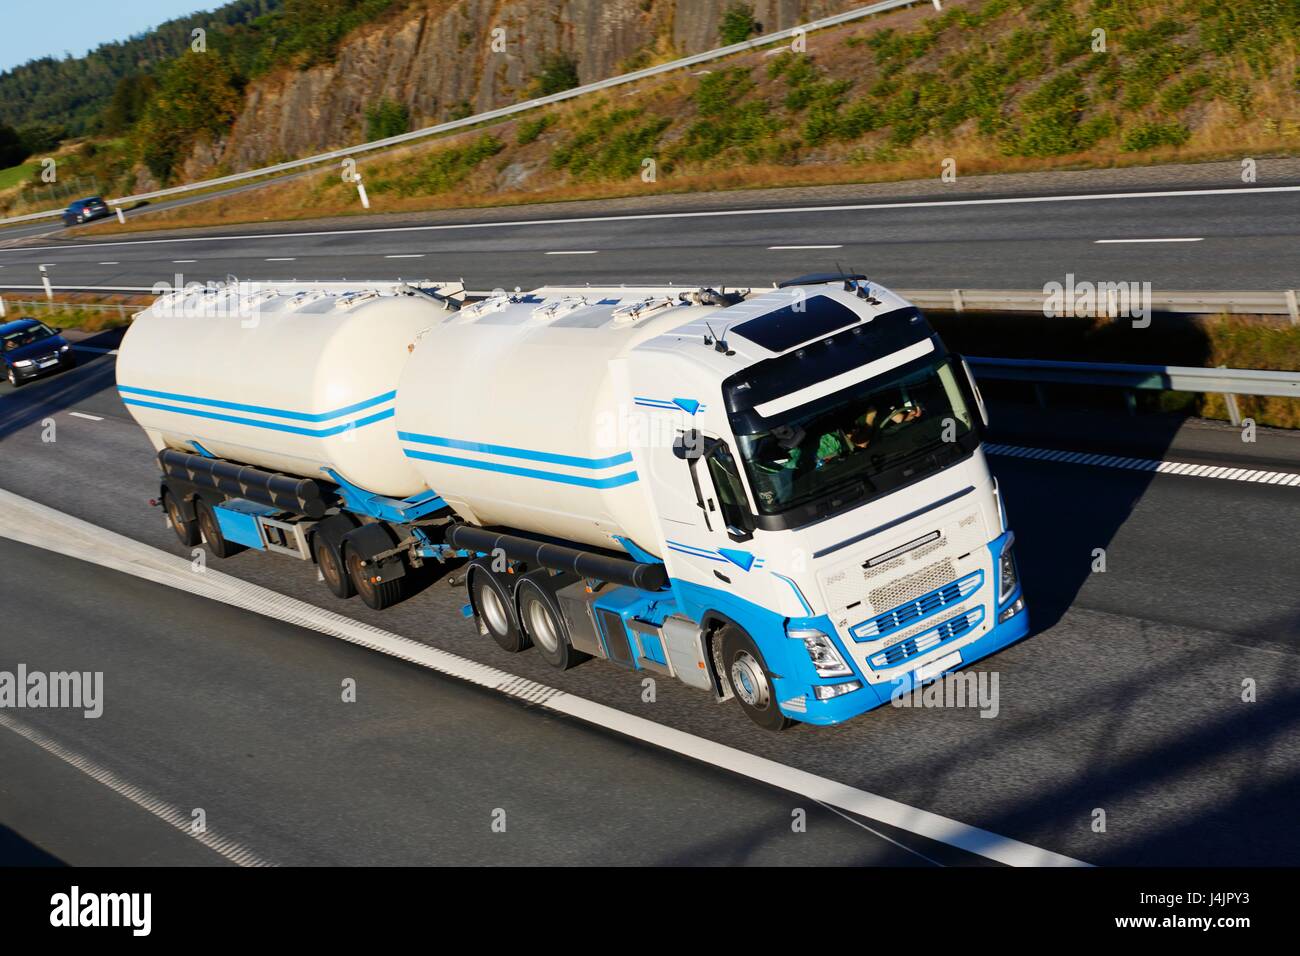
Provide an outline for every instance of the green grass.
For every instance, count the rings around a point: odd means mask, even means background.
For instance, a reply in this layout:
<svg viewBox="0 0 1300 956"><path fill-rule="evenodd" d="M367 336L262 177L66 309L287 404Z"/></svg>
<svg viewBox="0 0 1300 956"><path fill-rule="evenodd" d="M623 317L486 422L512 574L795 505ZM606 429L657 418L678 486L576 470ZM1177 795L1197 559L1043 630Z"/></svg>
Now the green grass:
<svg viewBox="0 0 1300 956"><path fill-rule="evenodd" d="M0 190L8 189L30 178L33 173L39 168L39 163L33 161L5 169L0 170Z"/></svg>

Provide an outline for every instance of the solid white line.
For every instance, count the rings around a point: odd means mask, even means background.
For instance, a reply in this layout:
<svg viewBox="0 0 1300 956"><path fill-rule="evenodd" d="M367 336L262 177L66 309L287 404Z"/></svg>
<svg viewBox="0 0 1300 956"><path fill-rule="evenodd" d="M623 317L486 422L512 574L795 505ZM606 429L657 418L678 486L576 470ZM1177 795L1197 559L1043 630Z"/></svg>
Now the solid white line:
<svg viewBox="0 0 1300 956"><path fill-rule="evenodd" d="M469 229L498 228L551 225L578 225L605 222L796 214L812 212L821 213L900 209L1145 199L1153 198L1200 197L1234 194L1261 194L1299 192L1300 186L1276 186L1272 187L1252 187L1024 197L1000 197L968 199L867 203L830 206L804 206L725 210L627 214L601 216L461 223L444 223L429 225L260 234L154 238L50 247L18 247L4 251L62 251L67 249L167 243L273 240L277 239Z"/></svg>
<svg viewBox="0 0 1300 956"><path fill-rule="evenodd" d="M1130 470L1147 471L1170 475L1225 480L1235 480L1266 484L1280 483L1293 484L1300 481L1300 473L1257 470L1227 467L1199 466L1195 464L1161 459L1144 459L1102 454L986 443L984 447L987 454ZM1211 467L1209 471L1197 471L1202 467Z"/></svg>
<svg viewBox="0 0 1300 956"><path fill-rule="evenodd" d="M387 255L383 258L390 259L408 259L423 258L425 254L390 254L392 255Z"/></svg>
<svg viewBox="0 0 1300 956"><path fill-rule="evenodd" d="M194 833L190 813L153 795L85 756L66 747L44 733L28 726L0 710L0 725L22 737L172 826L186 835L238 865L249 867L266 867L275 865L245 846L208 828L205 832Z"/></svg>
<svg viewBox="0 0 1300 956"><path fill-rule="evenodd" d="M833 807L826 804L819 804L843 819L904 850L936 866L943 867L944 865L907 846L883 833L862 823Z"/></svg>
<svg viewBox="0 0 1300 956"><path fill-rule="evenodd" d="M1196 242L1204 241L1202 237L1194 237L1190 238L1145 238L1123 239L1102 239L1094 240L1095 244L1116 244L1139 243L1163 243Z"/></svg>
<svg viewBox="0 0 1300 956"><path fill-rule="evenodd" d="M0 489L0 535L235 606L300 627L308 628L555 711L869 819L1009 865L1050 866L1086 866L1080 861L708 740L479 663L335 613L208 568L195 574L189 561Z"/></svg>
<svg viewBox="0 0 1300 956"><path fill-rule="evenodd" d="M769 246L767 250L805 250L834 249L843 248L842 244L826 244L822 245L781 245Z"/></svg>
<svg viewBox="0 0 1300 956"><path fill-rule="evenodd" d="M597 254L597 250L567 250L565 251L549 251L544 254L546 255L588 255Z"/></svg>
<svg viewBox="0 0 1300 956"><path fill-rule="evenodd" d="M102 417L92 415L75 411L69 413L70 416L98 422L103 421Z"/></svg>

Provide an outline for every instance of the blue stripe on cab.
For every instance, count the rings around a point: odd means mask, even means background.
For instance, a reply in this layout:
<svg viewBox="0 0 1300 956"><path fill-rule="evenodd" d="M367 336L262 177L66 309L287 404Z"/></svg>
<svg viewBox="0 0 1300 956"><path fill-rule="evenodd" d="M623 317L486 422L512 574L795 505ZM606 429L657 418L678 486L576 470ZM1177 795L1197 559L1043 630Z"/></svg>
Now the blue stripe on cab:
<svg viewBox="0 0 1300 956"><path fill-rule="evenodd" d="M307 413L231 402L119 385L119 393L183 402L211 407L307 422L323 422L370 408L394 399L398 393L394 390L333 411L321 413ZM148 405L137 401L146 407L165 407Z"/></svg>
<svg viewBox="0 0 1300 956"><path fill-rule="evenodd" d="M546 463L599 470L632 462L632 454L627 452L603 458L588 458L557 454L514 447L484 443L399 431L398 438L405 441Z"/></svg>
<svg viewBox="0 0 1300 956"><path fill-rule="evenodd" d="M592 478L581 476L574 476L485 461L459 458L428 452L404 449L405 455L409 458L518 476L599 489L615 488L638 481L637 473L633 471L605 478Z"/></svg>

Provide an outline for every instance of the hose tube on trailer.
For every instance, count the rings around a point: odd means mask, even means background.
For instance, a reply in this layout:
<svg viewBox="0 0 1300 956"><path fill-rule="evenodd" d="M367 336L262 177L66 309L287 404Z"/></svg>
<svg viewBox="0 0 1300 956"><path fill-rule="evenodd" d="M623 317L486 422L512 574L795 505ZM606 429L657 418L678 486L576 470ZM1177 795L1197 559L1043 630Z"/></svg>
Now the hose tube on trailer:
<svg viewBox="0 0 1300 956"><path fill-rule="evenodd" d="M498 549L511 559L555 570L570 571L584 578L590 578L650 591L660 590L669 583L664 565L631 561L487 530L464 524L453 524L445 532L445 541L456 548L490 554Z"/></svg>
<svg viewBox="0 0 1300 956"><path fill-rule="evenodd" d="M213 459L164 448L158 457L163 473L167 476L196 486L220 491L228 495L318 519L324 515L329 505L317 481L270 473L256 468L218 459Z"/></svg>

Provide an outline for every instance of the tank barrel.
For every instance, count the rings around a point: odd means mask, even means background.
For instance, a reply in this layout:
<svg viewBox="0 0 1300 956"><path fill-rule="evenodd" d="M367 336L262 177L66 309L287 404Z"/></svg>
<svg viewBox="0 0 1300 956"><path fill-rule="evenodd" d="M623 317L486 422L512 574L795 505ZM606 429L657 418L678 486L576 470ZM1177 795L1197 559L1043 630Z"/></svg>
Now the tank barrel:
<svg viewBox="0 0 1300 956"><path fill-rule="evenodd" d="M584 578L592 578L649 591L659 590L667 585L668 579L664 565L631 561L487 530L464 524L454 524L447 528L445 541L458 548L489 554L499 549L509 558L552 569L570 571Z"/></svg>
<svg viewBox="0 0 1300 956"><path fill-rule="evenodd" d="M298 512L314 519L322 517L329 506L317 481L276 474L218 459L212 459L171 449L163 449L157 458L165 475L199 486L222 491L227 494L269 506Z"/></svg>

